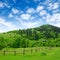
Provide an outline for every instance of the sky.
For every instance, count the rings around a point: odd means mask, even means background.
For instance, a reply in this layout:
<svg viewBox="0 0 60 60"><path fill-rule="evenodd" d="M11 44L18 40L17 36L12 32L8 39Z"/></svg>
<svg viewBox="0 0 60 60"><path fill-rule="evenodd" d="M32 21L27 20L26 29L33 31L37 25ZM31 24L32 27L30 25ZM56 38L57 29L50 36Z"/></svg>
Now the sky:
<svg viewBox="0 0 60 60"><path fill-rule="evenodd" d="M4 32L14 30L23 29L32 28L40 26L44 24L48 24L53 25L59 27L60 27L60 0L0 0L0 32Z"/></svg>

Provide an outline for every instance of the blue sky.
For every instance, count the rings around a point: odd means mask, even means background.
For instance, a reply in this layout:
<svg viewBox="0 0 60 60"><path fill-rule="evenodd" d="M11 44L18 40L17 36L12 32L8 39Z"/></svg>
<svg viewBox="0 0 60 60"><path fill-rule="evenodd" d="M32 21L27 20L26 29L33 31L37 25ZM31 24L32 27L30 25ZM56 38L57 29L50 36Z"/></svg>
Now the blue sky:
<svg viewBox="0 0 60 60"><path fill-rule="evenodd" d="M40 26L44 24L50 24L55 26L60 27L60 0L0 0L0 32L4 32L12 30L23 29L31 28Z"/></svg>

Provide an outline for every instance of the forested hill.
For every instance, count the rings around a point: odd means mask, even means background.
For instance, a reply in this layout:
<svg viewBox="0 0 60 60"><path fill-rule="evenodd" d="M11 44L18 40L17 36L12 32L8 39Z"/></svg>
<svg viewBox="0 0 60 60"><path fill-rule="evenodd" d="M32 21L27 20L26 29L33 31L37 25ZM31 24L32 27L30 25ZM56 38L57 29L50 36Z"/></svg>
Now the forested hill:
<svg viewBox="0 0 60 60"><path fill-rule="evenodd" d="M21 37L30 39L31 40L38 40L42 38L48 39L51 38L56 38L60 36L58 36L60 33L60 28L55 26L50 25L46 24L48 25L43 25L39 27L35 28L28 29L24 30L18 30L6 32L9 34L10 33L15 33L20 35Z"/></svg>
<svg viewBox="0 0 60 60"><path fill-rule="evenodd" d="M28 47L41 46L60 46L60 28L58 27L57 27L50 25L46 24L48 25L43 25L39 27L33 28L22 30L17 30L11 31L4 33L0 33L0 49L7 47L19 48L20 47Z"/></svg>

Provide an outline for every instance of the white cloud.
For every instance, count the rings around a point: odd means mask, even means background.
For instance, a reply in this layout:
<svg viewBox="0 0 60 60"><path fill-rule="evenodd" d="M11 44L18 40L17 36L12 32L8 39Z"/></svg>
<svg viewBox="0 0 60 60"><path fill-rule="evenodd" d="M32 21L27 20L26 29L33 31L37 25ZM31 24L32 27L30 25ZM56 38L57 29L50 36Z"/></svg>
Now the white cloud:
<svg viewBox="0 0 60 60"><path fill-rule="evenodd" d="M7 16L10 18L14 17L12 13L11 13Z"/></svg>
<svg viewBox="0 0 60 60"><path fill-rule="evenodd" d="M54 13L58 13L60 10L58 9L51 11Z"/></svg>
<svg viewBox="0 0 60 60"><path fill-rule="evenodd" d="M0 8L3 8L4 6L3 2L0 2Z"/></svg>
<svg viewBox="0 0 60 60"><path fill-rule="evenodd" d="M12 8L12 12L15 14L19 13L19 10L14 8Z"/></svg>
<svg viewBox="0 0 60 60"><path fill-rule="evenodd" d="M59 3L49 3L48 9L51 10L53 10L58 9L59 5Z"/></svg>
<svg viewBox="0 0 60 60"><path fill-rule="evenodd" d="M42 10L41 12L40 10L40 16L46 15L47 14L46 10Z"/></svg>
<svg viewBox="0 0 60 60"><path fill-rule="evenodd" d="M0 24L4 25L6 27L10 30L12 30L16 29L15 25L14 25L10 22L6 22L5 19L1 18L0 19Z"/></svg>
<svg viewBox="0 0 60 60"><path fill-rule="evenodd" d="M52 15L48 16L47 14L46 21L46 22L55 26L56 26L60 27L60 14L59 13L55 13L57 14L54 14L51 16ZM48 17L48 18L47 19L47 17Z"/></svg>
<svg viewBox="0 0 60 60"><path fill-rule="evenodd" d="M44 9L44 7L42 6L37 6L36 12L38 12Z"/></svg>
<svg viewBox="0 0 60 60"><path fill-rule="evenodd" d="M5 7L10 8L10 5L8 3L4 2L0 2L0 8L4 8Z"/></svg>
<svg viewBox="0 0 60 60"><path fill-rule="evenodd" d="M16 3L16 0L13 0L14 3Z"/></svg>
<svg viewBox="0 0 60 60"><path fill-rule="evenodd" d="M27 11L27 13L35 13L35 12L34 8L28 8Z"/></svg>
<svg viewBox="0 0 60 60"><path fill-rule="evenodd" d="M37 21L34 21L32 22L31 20L27 22L18 17L15 19L19 21L19 25L21 28L22 29L33 28L41 25L41 20L38 21L39 20L34 19ZM33 20L35 17L32 17Z"/></svg>
<svg viewBox="0 0 60 60"><path fill-rule="evenodd" d="M0 29L0 33L5 32L7 31L1 30Z"/></svg>
<svg viewBox="0 0 60 60"><path fill-rule="evenodd" d="M8 8L10 8L10 5L8 3L4 3L4 6Z"/></svg>
<svg viewBox="0 0 60 60"><path fill-rule="evenodd" d="M27 23L28 22L24 23L23 22L23 26L25 26L25 28L31 28L36 27L39 22L29 22Z"/></svg>
<svg viewBox="0 0 60 60"><path fill-rule="evenodd" d="M54 14L50 17L51 18L46 21L48 22L60 22L60 14Z"/></svg>
<svg viewBox="0 0 60 60"><path fill-rule="evenodd" d="M9 31L7 27L1 24L0 25L0 33Z"/></svg>
<svg viewBox="0 0 60 60"><path fill-rule="evenodd" d="M54 3L53 8L53 9L57 9L59 6L59 4L58 3Z"/></svg>
<svg viewBox="0 0 60 60"><path fill-rule="evenodd" d="M35 13L39 13L40 11L44 10L44 6L40 5L42 6L38 5L36 9L32 8L28 8L26 12L27 13L31 13L31 14Z"/></svg>
<svg viewBox="0 0 60 60"><path fill-rule="evenodd" d="M29 19L32 20L36 19L35 18L35 16L33 16Z"/></svg>
<svg viewBox="0 0 60 60"><path fill-rule="evenodd" d="M51 18L51 15L48 13L47 12L45 19L47 20Z"/></svg>
<svg viewBox="0 0 60 60"><path fill-rule="evenodd" d="M30 22L32 21L27 22L23 22L25 21L19 19L20 23L20 24L23 28L24 29L30 28L37 27L40 22L36 21L37 22Z"/></svg>
<svg viewBox="0 0 60 60"><path fill-rule="evenodd" d="M39 2L41 0L34 0L35 3Z"/></svg>
<svg viewBox="0 0 60 60"><path fill-rule="evenodd" d="M55 0L46 0L41 4L46 5L47 5L53 1Z"/></svg>
<svg viewBox="0 0 60 60"><path fill-rule="evenodd" d="M25 20L29 20L30 18L30 14L23 14L19 17L21 17L21 19Z"/></svg>

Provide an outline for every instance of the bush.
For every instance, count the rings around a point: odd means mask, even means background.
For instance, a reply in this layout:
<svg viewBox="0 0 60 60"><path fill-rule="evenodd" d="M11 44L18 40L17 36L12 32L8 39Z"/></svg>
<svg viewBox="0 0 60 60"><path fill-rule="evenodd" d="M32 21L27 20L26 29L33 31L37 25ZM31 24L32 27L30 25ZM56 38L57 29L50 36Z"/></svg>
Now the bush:
<svg viewBox="0 0 60 60"><path fill-rule="evenodd" d="M42 52L42 54L41 52L42 56L46 56L47 55L46 52Z"/></svg>

